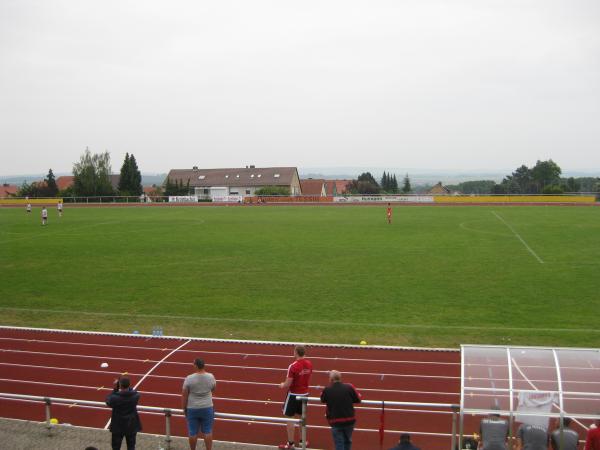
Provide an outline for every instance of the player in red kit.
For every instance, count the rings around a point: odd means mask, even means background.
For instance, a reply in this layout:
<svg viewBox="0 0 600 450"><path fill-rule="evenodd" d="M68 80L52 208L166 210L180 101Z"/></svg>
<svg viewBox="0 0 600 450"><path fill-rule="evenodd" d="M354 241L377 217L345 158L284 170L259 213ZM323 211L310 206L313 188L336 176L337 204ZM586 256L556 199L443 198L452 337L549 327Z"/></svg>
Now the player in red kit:
<svg viewBox="0 0 600 450"><path fill-rule="evenodd" d="M393 223L392 222L392 210L391 205L392 204L388 203L386 214L387 214L387 219L389 224Z"/></svg>
<svg viewBox="0 0 600 450"><path fill-rule="evenodd" d="M286 380L280 384L280 388L288 390L286 400L283 409L284 415L291 418L293 417L300 418L302 411L302 401L295 398L298 396L307 396L309 392L309 384L313 369L312 364L309 360L305 358L305 348L302 346L295 346L295 361L288 367ZM287 422L287 442L278 446L281 449L294 449L295 427L294 422Z"/></svg>

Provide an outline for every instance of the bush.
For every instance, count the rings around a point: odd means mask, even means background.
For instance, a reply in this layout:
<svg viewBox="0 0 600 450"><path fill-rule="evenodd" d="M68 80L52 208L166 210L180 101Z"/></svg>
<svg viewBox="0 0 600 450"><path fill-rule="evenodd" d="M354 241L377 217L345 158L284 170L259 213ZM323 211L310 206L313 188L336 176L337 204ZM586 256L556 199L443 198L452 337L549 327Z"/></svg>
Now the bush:
<svg viewBox="0 0 600 450"><path fill-rule="evenodd" d="M546 186L543 190L543 194L563 194L564 192L564 187L559 185L549 185L551 186Z"/></svg>
<svg viewBox="0 0 600 450"><path fill-rule="evenodd" d="M271 195L276 196L290 196L290 190L288 187L280 186L265 186L255 191L255 195L262 196L267 196Z"/></svg>

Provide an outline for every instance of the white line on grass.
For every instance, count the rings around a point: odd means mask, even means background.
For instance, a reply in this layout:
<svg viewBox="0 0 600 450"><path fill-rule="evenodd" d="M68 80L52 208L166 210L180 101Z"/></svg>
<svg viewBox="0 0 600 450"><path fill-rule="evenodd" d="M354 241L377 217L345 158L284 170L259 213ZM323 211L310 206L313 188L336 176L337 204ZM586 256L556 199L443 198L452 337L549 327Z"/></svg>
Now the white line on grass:
<svg viewBox="0 0 600 450"><path fill-rule="evenodd" d="M146 318L172 320L190 320L219 322L269 324L276 323L280 324L311 325L354 327L365 327L391 329L441 329L501 331L533 331L577 333L600 333L600 328L567 328L511 327L477 326L458 325L424 324L380 323L311 321L276 319L260 319L226 318L200 316L196 317L190 316L131 313L105 312L91 312L87 311L32 308L0 307L0 311L33 312L64 314L71 314L95 316L138 318Z"/></svg>
<svg viewBox="0 0 600 450"><path fill-rule="evenodd" d="M187 340L179 346L170 352L159 361L148 371L143 375L139 382L135 385L133 389L137 389L137 388L155 369L168 358L179 350L183 347L191 342L191 340ZM103 429L108 429L112 420L110 418Z"/></svg>
<svg viewBox="0 0 600 450"><path fill-rule="evenodd" d="M525 241L514 229L513 227L498 214L494 211L492 211L492 214L496 217L509 228L512 232L521 242L530 253L537 259L540 264L544 264L544 262L536 253Z"/></svg>

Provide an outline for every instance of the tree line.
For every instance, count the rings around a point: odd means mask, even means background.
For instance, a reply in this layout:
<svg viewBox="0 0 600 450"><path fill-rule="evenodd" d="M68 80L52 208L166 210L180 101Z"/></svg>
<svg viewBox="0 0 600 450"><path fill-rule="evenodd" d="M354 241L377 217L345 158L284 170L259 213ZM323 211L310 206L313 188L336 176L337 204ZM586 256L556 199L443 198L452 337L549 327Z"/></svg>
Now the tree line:
<svg viewBox="0 0 600 450"><path fill-rule="evenodd" d="M346 192L350 194L361 194L365 195L382 194L398 194L400 193L407 194L412 192L411 182L407 173L404 178L402 186L400 189L395 174L384 171L379 183L370 172L365 172L361 174L355 179L349 182L346 187Z"/></svg>
<svg viewBox="0 0 600 450"><path fill-rule="evenodd" d="M450 189L466 194L556 194L586 192L600 192L600 177L583 177L579 178L569 177L561 177L562 171L559 165L551 159L544 161L538 160L532 168L523 164L510 174L505 176L500 183L490 180L470 181L446 186Z"/></svg>
<svg viewBox="0 0 600 450"><path fill-rule="evenodd" d="M104 197L117 195L124 196L140 196L143 192L141 173L134 155L127 152L120 171L118 187L114 190L111 180L111 170L110 154L106 151L102 153L92 153L88 147L78 161L74 163L72 172L74 179L72 185L63 190L59 191L52 169L49 170L48 174L42 182L23 183L16 195L23 197L54 197L58 196L65 197L75 196L80 197Z"/></svg>

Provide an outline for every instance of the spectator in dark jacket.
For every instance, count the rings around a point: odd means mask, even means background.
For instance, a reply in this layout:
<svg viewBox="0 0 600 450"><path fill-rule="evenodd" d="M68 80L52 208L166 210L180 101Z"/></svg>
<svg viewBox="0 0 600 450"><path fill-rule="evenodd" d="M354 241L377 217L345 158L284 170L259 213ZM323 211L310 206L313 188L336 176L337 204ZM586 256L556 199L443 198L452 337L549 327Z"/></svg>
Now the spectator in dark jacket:
<svg viewBox="0 0 600 450"><path fill-rule="evenodd" d="M325 387L321 395L321 401L327 405L326 410L326 417L331 427L335 450L351 450L352 442L352 435L355 422L354 403L360 403L361 397L352 385L341 382L341 372L332 369L329 374L330 385Z"/></svg>
<svg viewBox="0 0 600 450"><path fill-rule="evenodd" d="M115 381L115 385L113 391L106 399L106 404L112 408L111 422L109 428L112 434L112 450L120 450L122 441L125 436L127 446L127 450L135 450L137 432L141 431L141 424L137 409L137 405L140 397L138 392L130 387L130 378L123 377Z"/></svg>
<svg viewBox="0 0 600 450"><path fill-rule="evenodd" d="M389 450L420 450L420 449L412 444L410 438L411 440L410 434L406 433L402 433L404 434L401 434L398 444L394 447Z"/></svg>

